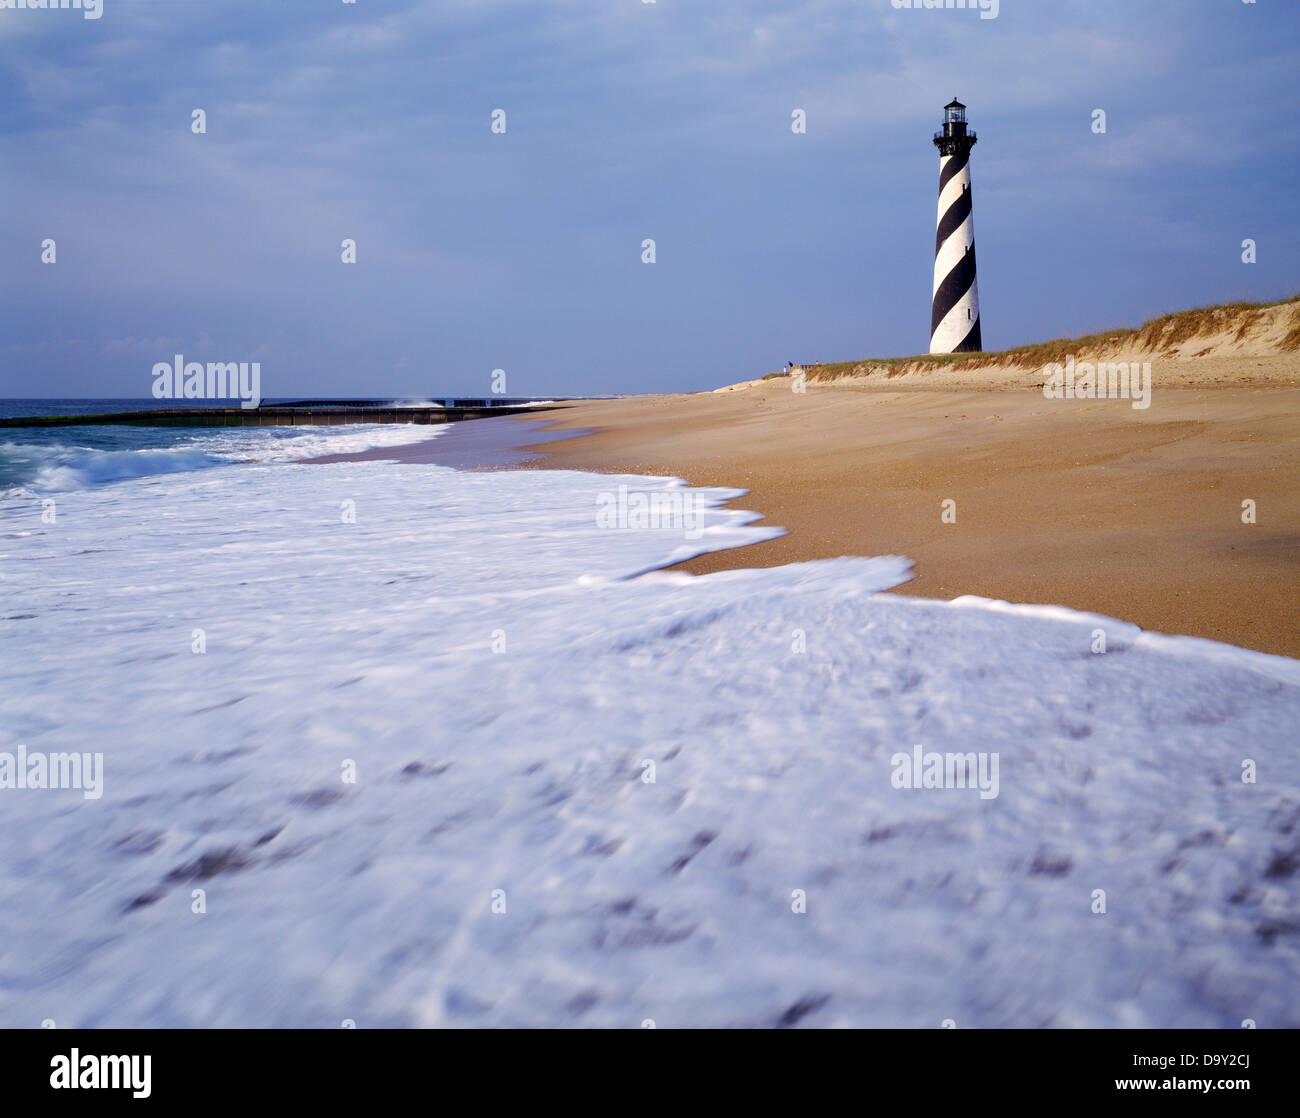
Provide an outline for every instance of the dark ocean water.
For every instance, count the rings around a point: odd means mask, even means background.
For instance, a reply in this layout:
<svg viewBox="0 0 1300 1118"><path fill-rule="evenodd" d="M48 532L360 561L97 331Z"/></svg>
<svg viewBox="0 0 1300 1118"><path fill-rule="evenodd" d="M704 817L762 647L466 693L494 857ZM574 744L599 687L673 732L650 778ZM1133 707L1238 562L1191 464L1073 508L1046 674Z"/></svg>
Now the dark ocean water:
<svg viewBox="0 0 1300 1118"><path fill-rule="evenodd" d="M290 460L334 452L344 452L428 437L428 429L422 428L417 436L410 428L367 424L339 427L179 428L102 425L0 429L0 494L22 488L43 492L82 488L137 477L180 472L246 461ZM0 416L17 418L78 415L174 407L176 402L151 399L0 399ZM185 407L229 407L230 401L185 401ZM264 400L267 405L290 400Z"/></svg>
<svg viewBox="0 0 1300 1118"><path fill-rule="evenodd" d="M209 400L198 399L178 401L150 398L31 399L25 398L0 398L0 418L67 416L129 411L174 409L227 408L238 405L238 401L217 399ZM289 403L302 397L287 398L267 398L261 402L266 405Z"/></svg>

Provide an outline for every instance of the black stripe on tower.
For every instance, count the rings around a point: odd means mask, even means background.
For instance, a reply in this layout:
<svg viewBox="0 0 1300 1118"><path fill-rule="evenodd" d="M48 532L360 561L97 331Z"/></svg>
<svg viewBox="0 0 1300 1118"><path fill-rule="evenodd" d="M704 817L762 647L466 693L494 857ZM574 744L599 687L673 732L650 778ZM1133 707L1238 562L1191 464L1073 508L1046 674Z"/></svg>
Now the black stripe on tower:
<svg viewBox="0 0 1300 1118"><path fill-rule="evenodd" d="M964 190L944 214L937 227L935 252L937 257L945 241L960 228L963 223L972 212L971 190Z"/></svg>
<svg viewBox="0 0 1300 1118"><path fill-rule="evenodd" d="M957 353L976 352L982 352L982 344L980 328L980 319L976 317L971 328L962 340L951 352Z"/></svg>
<svg viewBox="0 0 1300 1118"><path fill-rule="evenodd" d="M934 295L932 306L932 317L931 334L932 338L943 320L952 309L968 293L976 278L975 248L973 244L944 278ZM981 350L980 322L977 316L962 341L954 348L953 352L967 352Z"/></svg>
<svg viewBox="0 0 1300 1118"><path fill-rule="evenodd" d="M955 152L942 167L939 189L940 195L950 179L964 169L969 161L970 153L968 148Z"/></svg>

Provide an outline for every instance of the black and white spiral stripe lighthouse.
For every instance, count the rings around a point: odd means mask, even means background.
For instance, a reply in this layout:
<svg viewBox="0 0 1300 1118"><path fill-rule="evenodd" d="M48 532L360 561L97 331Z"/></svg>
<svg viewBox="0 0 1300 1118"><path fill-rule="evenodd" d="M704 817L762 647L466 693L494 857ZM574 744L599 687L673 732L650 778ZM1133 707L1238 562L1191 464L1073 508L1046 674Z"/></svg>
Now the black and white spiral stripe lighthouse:
<svg viewBox="0 0 1300 1118"><path fill-rule="evenodd" d="M933 289L930 352L936 354L981 351L982 347L973 227L970 163L970 149L977 141L976 134L968 132L964 105L954 98L945 108L943 130L935 134L933 142L940 150L940 176Z"/></svg>

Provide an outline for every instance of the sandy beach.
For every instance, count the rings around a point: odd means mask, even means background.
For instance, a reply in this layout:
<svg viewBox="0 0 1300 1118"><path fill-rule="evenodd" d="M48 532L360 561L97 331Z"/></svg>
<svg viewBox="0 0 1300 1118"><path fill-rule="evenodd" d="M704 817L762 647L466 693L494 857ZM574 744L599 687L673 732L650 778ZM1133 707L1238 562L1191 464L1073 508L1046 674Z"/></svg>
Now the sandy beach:
<svg viewBox="0 0 1300 1118"><path fill-rule="evenodd" d="M1295 301L1261 310L1188 312L1094 344L1080 359L1153 362L1152 396L1139 408L1130 399L1057 399L1044 396L1040 346L1012 354L1017 362L998 364L981 354L951 366L912 361L813 370L800 392L790 376L750 380L706 392L568 404L527 417L457 423L436 440L321 460L380 458L472 468L559 469L682 477L693 485L744 488L748 494L734 503L786 530L780 539L699 556L679 568L695 574L848 556L899 555L915 561L915 579L891 592L942 599L973 595L1018 603L1051 604L1112 616L1157 632L1197 636L1269 653L1300 657L1300 631L1293 620L1300 595L1300 355L1287 347L1300 319Z"/></svg>
<svg viewBox="0 0 1300 1118"><path fill-rule="evenodd" d="M1203 637L1271 653L1300 656L1295 610L1300 588L1300 390L1290 384L1300 362L1279 357L1236 361L1232 379L1244 387L1165 387L1179 372L1166 364L1149 409L1137 410L1126 400L1049 400L1038 390L989 373L987 391L913 385L896 390L862 381L812 385L801 395L778 379L742 390L583 404L550 415L552 429L587 428L591 433L545 446L529 467L675 475L699 485L744 487L750 494L736 502L788 530L779 540L699 557L682 566L694 573L852 555L902 555L915 560L916 577L898 593L948 599L968 594L1028 603L1051 603L1118 617L1150 630ZM1256 523L1243 523L1244 500L1255 501ZM1206 364L1188 362L1192 382L1206 375ZM946 500L955 501L955 523L940 518Z"/></svg>

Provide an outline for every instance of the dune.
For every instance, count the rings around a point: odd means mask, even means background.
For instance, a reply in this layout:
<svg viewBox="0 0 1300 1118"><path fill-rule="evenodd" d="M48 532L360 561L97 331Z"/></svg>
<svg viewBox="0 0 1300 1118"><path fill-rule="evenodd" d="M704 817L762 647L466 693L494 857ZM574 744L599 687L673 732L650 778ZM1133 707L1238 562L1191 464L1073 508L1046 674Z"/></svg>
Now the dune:
<svg viewBox="0 0 1300 1118"><path fill-rule="evenodd" d="M1154 375L1165 387L1193 387L1233 384L1300 386L1300 298L1272 304L1237 303L1176 312L1150 321L1135 329L1117 329L1081 338L1059 339L1002 351L960 355L930 355L824 363L805 367L802 373L807 384L851 383L874 386L887 384L890 390L949 388L987 390L1041 387L1044 366L1073 356L1077 361L1152 362ZM780 372L715 389L719 392L743 390L792 378Z"/></svg>

